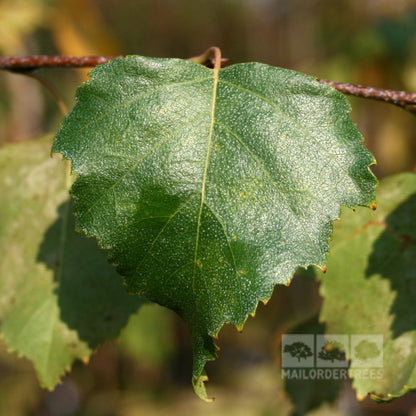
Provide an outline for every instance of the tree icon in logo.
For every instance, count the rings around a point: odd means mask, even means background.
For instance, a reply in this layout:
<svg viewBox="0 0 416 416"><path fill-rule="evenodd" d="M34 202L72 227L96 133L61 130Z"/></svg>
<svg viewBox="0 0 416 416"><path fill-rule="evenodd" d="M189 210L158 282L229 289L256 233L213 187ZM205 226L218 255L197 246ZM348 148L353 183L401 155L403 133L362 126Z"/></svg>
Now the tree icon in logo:
<svg viewBox="0 0 416 416"><path fill-rule="evenodd" d="M379 356L381 352L375 342L371 342L367 340L364 339L357 344L354 349L355 354L355 358L356 358L362 361L375 358Z"/></svg>
<svg viewBox="0 0 416 416"><path fill-rule="evenodd" d="M337 361L345 361L346 359L346 355L344 350L345 348L343 344L339 342L335 341L327 341L325 345L322 346L321 350L318 355L319 358L326 361L331 361L332 363L336 360Z"/></svg>
<svg viewBox="0 0 416 416"><path fill-rule="evenodd" d="M313 354L310 347L304 343L299 341L294 343L285 345L284 350L285 353L289 353L293 358L297 358L298 362L300 362L302 358L306 360L309 357L313 355Z"/></svg>

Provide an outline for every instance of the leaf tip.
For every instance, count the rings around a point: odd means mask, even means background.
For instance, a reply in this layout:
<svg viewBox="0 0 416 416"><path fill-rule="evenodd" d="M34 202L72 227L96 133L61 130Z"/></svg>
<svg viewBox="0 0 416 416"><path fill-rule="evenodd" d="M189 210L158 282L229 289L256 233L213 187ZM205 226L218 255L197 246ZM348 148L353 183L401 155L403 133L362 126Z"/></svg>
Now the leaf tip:
<svg viewBox="0 0 416 416"><path fill-rule="evenodd" d="M205 384L208 380L208 376L203 372L202 374L197 377L194 376L192 380L194 391L199 398L206 402L212 402L216 399L213 397L208 397L206 391Z"/></svg>
<svg viewBox="0 0 416 416"><path fill-rule="evenodd" d="M369 206L372 211L373 209L373 211L377 209L377 202L374 202Z"/></svg>

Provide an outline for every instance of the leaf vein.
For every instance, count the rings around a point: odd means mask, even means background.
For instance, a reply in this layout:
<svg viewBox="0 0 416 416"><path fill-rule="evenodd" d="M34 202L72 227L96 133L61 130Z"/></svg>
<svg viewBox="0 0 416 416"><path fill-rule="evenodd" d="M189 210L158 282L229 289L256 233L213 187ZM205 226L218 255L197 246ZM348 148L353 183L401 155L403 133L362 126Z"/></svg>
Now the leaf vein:
<svg viewBox="0 0 416 416"><path fill-rule="evenodd" d="M195 247L194 254L194 265L192 283L193 292L195 295L195 284L197 265L197 261L199 242L199 238L202 212L205 199L205 193L207 177L209 163L212 144L212 140L215 120L215 115L216 103L218 80L218 76L219 70L215 68L213 72L214 76L213 90L211 106L211 117L210 128L208 136L207 145L205 164L202 180L201 187L201 201L198 216L196 235Z"/></svg>
<svg viewBox="0 0 416 416"><path fill-rule="evenodd" d="M241 316L243 315L242 304L243 304L242 295L242 290L241 281L239 277L237 266L236 259L234 252L232 248L231 241L228 235L223 221L219 215L210 205L205 202L205 206L209 209L216 219L220 225L223 231L225 238L227 242L227 245L230 251L235 272L236 279L238 283L239 287L239 298L240 302L239 303Z"/></svg>
<svg viewBox="0 0 416 416"><path fill-rule="evenodd" d="M170 138L170 136L165 136L159 141L147 152L141 157L137 159L133 165L112 185L108 188L105 191L85 212L83 215L84 216L90 213L94 207L102 201L107 195L110 191L114 192L114 188L126 178L128 174L132 172L140 163L154 152L162 143Z"/></svg>
<svg viewBox="0 0 416 416"><path fill-rule="evenodd" d="M127 170L115 183L105 190L105 191L86 211L84 215L89 214L93 208L105 198L108 192L112 191L114 192L115 187L122 181L144 160L149 156L165 141L171 139L171 137L179 132L190 124L201 118L207 114L205 113L201 113L196 117L186 123L181 124L179 128L170 134L165 136L159 141L150 149L145 154L138 158L135 158L135 163L129 168Z"/></svg>
<svg viewBox="0 0 416 416"><path fill-rule="evenodd" d="M351 179L355 186L361 191L355 179L350 176L344 167L332 153L328 152L318 138L317 138L308 130L299 121L283 111L278 105L271 100L253 91L243 87L237 85L231 82L223 80L218 81L222 83L230 86L254 96L260 99L276 109L283 117L290 120L290 122L297 126L300 130L304 131L307 136L313 139L316 143L328 157L330 157L339 168L340 170L344 172L347 177Z"/></svg>
<svg viewBox="0 0 416 416"><path fill-rule="evenodd" d="M144 261L145 257L148 255L152 255L151 252L152 248L163 233L174 217L180 213L182 209L186 206L196 197L200 194L199 192L194 194L190 197L190 198L178 207L178 208L173 214L168 217L168 219L154 239L150 245L149 248L146 253L143 257L142 261L140 261L135 270L135 274L137 274L137 271Z"/></svg>
<svg viewBox="0 0 416 416"><path fill-rule="evenodd" d="M112 113L116 110L127 106L138 100L147 96L150 96L166 87L166 88L202 82L211 79L211 77L204 78L195 80L191 80L180 82L168 84L163 84L151 90L137 95L128 100L124 101L121 103L112 107L106 112L99 117L90 121L90 122L86 124L79 129L71 133L68 137L69 140L71 138L88 127L95 124L100 121L104 118Z"/></svg>

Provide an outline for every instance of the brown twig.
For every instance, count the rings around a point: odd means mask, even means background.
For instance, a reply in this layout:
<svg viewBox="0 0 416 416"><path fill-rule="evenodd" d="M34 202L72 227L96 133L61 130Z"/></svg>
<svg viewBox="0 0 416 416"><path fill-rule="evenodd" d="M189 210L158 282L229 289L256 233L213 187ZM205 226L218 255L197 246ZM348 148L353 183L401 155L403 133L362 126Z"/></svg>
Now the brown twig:
<svg viewBox="0 0 416 416"><path fill-rule="evenodd" d="M359 97L382 101L396 105L410 111L415 112L416 110L416 93L412 93L404 91L398 91L371 87L346 83L342 83L320 79L317 80L320 82L329 85L333 87L342 93Z"/></svg>
<svg viewBox="0 0 416 416"><path fill-rule="evenodd" d="M0 57L0 69L12 71L28 71L43 68L81 68L94 67L98 65L106 63L112 60L124 57L125 56L83 56L79 57L75 56L52 56L41 55L37 56L5 57ZM214 66L214 59L216 58L210 56L212 51L210 47L203 55L188 59L208 66ZM221 65L223 66L228 62L228 58L221 58Z"/></svg>
<svg viewBox="0 0 416 416"><path fill-rule="evenodd" d="M81 57L71 56L24 56L22 57L0 57L0 69L24 73L30 71L41 68L49 67L74 68L93 67L123 56L85 56ZM341 83L320 79L317 80L324 84L330 85L342 93L369 99L387 102L416 113L416 93L412 93L404 91L396 91L346 83ZM196 57L190 58L190 60L211 67L215 66L215 57L212 57L213 49L209 48L204 54ZM225 58L221 58L221 67L229 61Z"/></svg>
<svg viewBox="0 0 416 416"><path fill-rule="evenodd" d="M93 67L121 57L122 56L84 56L80 57L74 56L51 56L41 55L39 56L6 57L0 57L0 69L15 71L25 71L48 67L49 68L53 67L74 68Z"/></svg>

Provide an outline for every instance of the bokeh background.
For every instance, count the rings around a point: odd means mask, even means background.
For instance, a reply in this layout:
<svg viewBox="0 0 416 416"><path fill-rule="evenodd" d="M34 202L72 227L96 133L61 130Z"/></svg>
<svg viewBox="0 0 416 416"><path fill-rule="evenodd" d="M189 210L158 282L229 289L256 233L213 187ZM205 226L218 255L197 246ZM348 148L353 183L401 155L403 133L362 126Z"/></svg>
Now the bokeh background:
<svg viewBox="0 0 416 416"><path fill-rule="evenodd" d="M0 54L6 56L44 54L83 55L137 55L186 58L200 54L212 45L218 45L231 62L256 61L297 70L320 78L384 88L416 91L416 0L52 0L0 0ZM317 397L330 397L330 386L320 385L308 386L299 404L298 396L284 390L279 370L280 336L305 322L313 320L320 306L317 283L312 279L298 276L290 287L278 287L268 305L260 306L255 319L250 318L242 334L227 325L220 333L220 359L208 365L208 393L216 397L215 404L205 404L194 395L190 383L192 357L187 329L173 313L155 305L144 306L131 320L118 341L101 346L87 366L79 362L53 393L40 390L30 364L7 353L0 341L0 415L86 415L91 416L176 415L292 415L296 406L311 415L410 415L416 404L413 394L380 408L368 400L358 404L349 383L344 383L334 404L315 404ZM351 116L365 137L365 145L375 154L378 164L373 169L378 177L416 168L416 119L414 115L388 104L349 97L353 109ZM56 131L62 118L55 101L34 79L15 74L0 72L0 145L30 139L44 133ZM88 70L60 69L42 69L37 72L53 83L69 107L73 106L75 89L88 77Z"/></svg>

